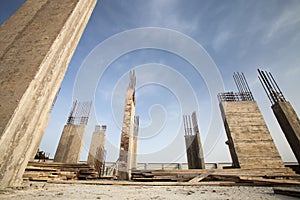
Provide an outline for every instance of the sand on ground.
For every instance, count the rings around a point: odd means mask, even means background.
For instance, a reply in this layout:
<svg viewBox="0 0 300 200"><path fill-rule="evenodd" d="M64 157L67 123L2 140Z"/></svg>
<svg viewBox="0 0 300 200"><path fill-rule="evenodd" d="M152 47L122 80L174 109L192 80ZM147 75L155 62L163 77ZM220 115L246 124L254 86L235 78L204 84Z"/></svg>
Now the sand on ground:
<svg viewBox="0 0 300 200"><path fill-rule="evenodd" d="M256 187L234 186L229 187L223 186L133 186L111 185L95 185L73 184L55 184L40 182L28 182L19 187L14 188L0 189L0 199L19 200L29 200L40 199L44 200L61 199L71 199L73 200L78 199L82 200L97 199L139 200L143 199L156 200L165 200L169 199L174 200L185 199L183 200L208 199L251 199L298 199L296 198L274 194L272 187Z"/></svg>

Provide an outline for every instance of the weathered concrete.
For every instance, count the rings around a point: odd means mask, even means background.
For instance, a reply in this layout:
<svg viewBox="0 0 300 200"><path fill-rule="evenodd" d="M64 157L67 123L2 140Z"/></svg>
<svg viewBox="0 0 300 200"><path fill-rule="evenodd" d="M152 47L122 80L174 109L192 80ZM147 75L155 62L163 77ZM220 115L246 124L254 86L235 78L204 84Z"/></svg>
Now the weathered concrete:
<svg viewBox="0 0 300 200"><path fill-rule="evenodd" d="M47 126L50 119L50 113L47 113L47 117L43 123L39 123L36 128L35 131L36 134L38 138L37 138L34 149L33 148L32 154L30 158L31 161L33 161L40 146L41 141L45 131L46 131Z"/></svg>
<svg viewBox="0 0 300 200"><path fill-rule="evenodd" d="M229 147L234 167L247 168L277 168L284 167L284 165L267 127L264 120L262 115L255 101L224 101L220 103L220 107L225 128L228 140L227 143Z"/></svg>
<svg viewBox="0 0 300 200"><path fill-rule="evenodd" d="M36 127L42 127L46 126L48 119L47 113L51 110L52 103L59 88L67 68L68 64L91 14L97 0L27 0L17 12L0 27L0 135L0 187L13 186L19 185L22 181L22 177L26 166L38 143L42 131L36 131Z"/></svg>
<svg viewBox="0 0 300 200"><path fill-rule="evenodd" d="M86 125L80 125L68 124L66 125L65 125L58 145L54 158L54 162L71 163L75 163L79 162L84 138Z"/></svg>
<svg viewBox="0 0 300 200"><path fill-rule="evenodd" d="M93 132L92 139L90 147L89 152L87 163L91 166L92 166L98 169L98 171L100 171L102 167L100 167L104 164L105 148L106 128L106 126L102 126L102 127L97 125L95 128L95 131Z"/></svg>
<svg viewBox="0 0 300 200"><path fill-rule="evenodd" d="M198 132L196 135L185 135L186 150L188 163L188 168L191 169L205 169L204 157L203 155L201 143L200 138L200 136Z"/></svg>
<svg viewBox="0 0 300 200"><path fill-rule="evenodd" d="M137 167L137 163L138 147L138 138L139 122L139 116L135 116L134 128L133 139L133 144L132 159L132 163L131 165L132 169L136 169Z"/></svg>
<svg viewBox="0 0 300 200"><path fill-rule="evenodd" d="M205 169L205 165L204 156L200 134L198 123L196 115L196 112L193 112L192 115L192 120L194 132L196 136L195 141L196 139L196 146L194 148L197 153L197 157L199 164L196 166L200 169Z"/></svg>
<svg viewBox="0 0 300 200"><path fill-rule="evenodd" d="M299 164L300 164L300 122L298 117L295 111L292 106L289 102L285 101L286 102L276 102L273 106L272 104L272 109L276 117L279 124L280 124L281 128L285 135L287 140L288 141L293 152Z"/></svg>
<svg viewBox="0 0 300 200"><path fill-rule="evenodd" d="M196 114L196 112L192 112L192 120L190 120L190 116L184 116L186 117L185 126L185 133L186 131L185 138L186 150L189 170L190 169L205 169L205 164L203 151L202 146L199 129Z"/></svg>
<svg viewBox="0 0 300 200"><path fill-rule="evenodd" d="M130 82L126 92L125 106L124 111L124 115L122 129L119 158L118 167L118 179L121 180L129 180L131 177L132 162L133 146L134 123L135 113L135 94L134 96L135 91L134 86L135 88L135 77L134 72L132 73L131 71L130 76Z"/></svg>

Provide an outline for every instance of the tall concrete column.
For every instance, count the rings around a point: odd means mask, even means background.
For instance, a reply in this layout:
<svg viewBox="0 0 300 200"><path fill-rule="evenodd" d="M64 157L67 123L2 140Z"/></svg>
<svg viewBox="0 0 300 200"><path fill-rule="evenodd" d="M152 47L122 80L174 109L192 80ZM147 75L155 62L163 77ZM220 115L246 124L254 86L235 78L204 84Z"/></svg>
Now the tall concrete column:
<svg viewBox="0 0 300 200"><path fill-rule="evenodd" d="M40 146L41 141L45 131L46 131L47 126L50 119L50 113L47 113L47 117L43 123L39 123L39 126L38 124L35 130L35 133L38 137L36 141L35 146L32 152L32 154L30 158L31 161L33 161Z"/></svg>
<svg viewBox="0 0 300 200"><path fill-rule="evenodd" d="M266 125L262 115L255 101L220 101L220 107L226 132L228 139L227 145L228 143L234 167L247 168L279 168L284 167L283 162L277 149Z"/></svg>
<svg viewBox="0 0 300 200"><path fill-rule="evenodd" d="M188 164L188 168L191 169L205 169L204 155L203 152L202 146L198 124L196 114L196 112L193 112L191 117L187 115L183 116L184 121L185 139L187 158Z"/></svg>
<svg viewBox="0 0 300 200"><path fill-rule="evenodd" d="M220 108L228 140L226 143L229 147L229 148L233 163L233 167L248 168L283 168L284 164L276 147L267 126L258 106L253 97L243 73L235 73L233 77L236 83L239 93L230 92L220 93L218 96L220 103Z"/></svg>
<svg viewBox="0 0 300 200"><path fill-rule="evenodd" d="M105 161L105 145L106 131L106 127L105 125L101 126L97 125L95 128L95 131L93 132L92 139L89 151L89 152L87 163L91 166L96 168L98 172L101 172Z"/></svg>
<svg viewBox="0 0 300 200"><path fill-rule="evenodd" d="M58 146L54 158L54 162L75 163L79 162L81 152L84 139L85 132L86 126L88 122L89 114L91 106L91 102L81 102L77 101L74 101L72 109L68 118L67 123L64 127Z"/></svg>
<svg viewBox="0 0 300 200"><path fill-rule="evenodd" d="M138 138L139 122L139 116L135 116L134 125L133 142L133 146L132 159L132 163L131 165L132 169L136 169L137 167L137 162L138 146Z"/></svg>
<svg viewBox="0 0 300 200"><path fill-rule="evenodd" d="M129 180L131 177L132 161L133 149L134 147L133 142L134 128L135 108L135 88L136 80L135 76L134 71L130 71L130 80L129 85L126 92L126 96L124 110L124 115L122 129L119 158L118 165L118 179L121 180Z"/></svg>
<svg viewBox="0 0 300 200"><path fill-rule="evenodd" d="M276 118L293 152L299 164L300 164L300 122L298 117L293 107L285 98L277 83L270 72L264 71L258 69L259 79L272 105L271 107Z"/></svg>
<svg viewBox="0 0 300 200"><path fill-rule="evenodd" d="M54 158L54 162L71 163L78 163L80 159L80 156L84 139L86 125L82 125L66 124L64 127Z"/></svg>
<svg viewBox="0 0 300 200"><path fill-rule="evenodd" d="M22 176L30 158L43 132L36 132L36 127L44 127L48 120L47 113L51 110L52 103L59 88L71 58L96 3L96 0L27 0L17 12L0 27L0 135L0 187L15 186L19 185L22 181Z"/></svg>
<svg viewBox="0 0 300 200"><path fill-rule="evenodd" d="M299 164L300 164L300 122L298 117L295 111L292 106L289 102L285 101L286 102L276 102L273 106L272 104L272 109L277 119L278 123L279 123L284 134Z"/></svg>
<svg viewBox="0 0 300 200"><path fill-rule="evenodd" d="M40 122L37 126L35 132L37 133L34 133L38 136L37 141L36 143L30 159L32 161L33 161L35 157L38 150L39 150L40 144L42 140L44 133L45 132L49 121L51 116L51 112L54 106L58 96L60 89L60 87L58 91L56 94L53 102L52 103L51 109L50 112L47 113L47 117L43 123Z"/></svg>

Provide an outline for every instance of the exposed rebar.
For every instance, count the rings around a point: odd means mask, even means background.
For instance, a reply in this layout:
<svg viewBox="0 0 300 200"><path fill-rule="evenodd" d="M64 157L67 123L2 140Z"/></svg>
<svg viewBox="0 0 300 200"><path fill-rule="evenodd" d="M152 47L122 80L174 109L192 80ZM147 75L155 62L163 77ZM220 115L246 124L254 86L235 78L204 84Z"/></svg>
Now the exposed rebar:
<svg viewBox="0 0 300 200"><path fill-rule="evenodd" d="M271 73L266 71L263 71L259 69L257 69L259 74L259 79L270 101L272 105L277 102L284 102L286 101L284 96L277 83Z"/></svg>

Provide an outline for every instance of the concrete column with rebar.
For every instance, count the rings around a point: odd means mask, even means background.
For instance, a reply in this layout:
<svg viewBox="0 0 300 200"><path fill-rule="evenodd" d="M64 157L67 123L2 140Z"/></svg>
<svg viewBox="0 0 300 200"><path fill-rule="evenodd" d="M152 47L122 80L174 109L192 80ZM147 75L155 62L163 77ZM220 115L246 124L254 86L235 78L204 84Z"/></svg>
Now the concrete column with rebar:
<svg viewBox="0 0 300 200"><path fill-rule="evenodd" d="M89 152L87 163L91 166L93 167L101 174L105 161L105 145L106 131L106 127L105 125L99 126L98 124L95 128L95 130L93 133L90 147Z"/></svg>
<svg viewBox="0 0 300 200"><path fill-rule="evenodd" d="M29 160L35 150L40 137L38 134L43 134L43 131L36 132L36 127L44 127L48 120L48 115L53 101L62 81L71 58L87 23L96 4L96 0L27 0L0 28L0 100L0 187L13 186L19 185L22 181L22 176Z"/></svg>
<svg viewBox="0 0 300 200"><path fill-rule="evenodd" d="M72 109L70 115L68 118L67 123L64 127L58 146L54 158L54 162L75 163L79 162L81 152L84 139L85 131L88 120L90 110L91 106L91 102L82 102L74 101Z"/></svg>
<svg viewBox="0 0 300 200"><path fill-rule="evenodd" d="M290 103L285 98L277 83L270 72L258 70L259 75L259 79L272 105L271 107L276 118L289 144L299 164L300 164L300 122L298 117L294 109Z"/></svg>
<svg viewBox="0 0 300 200"><path fill-rule="evenodd" d="M130 71L130 78L129 85L126 92L124 111L124 115L122 129L120 145L120 150L118 162L118 179L121 180L128 180L131 178L132 162L133 153L134 147L133 136L134 138L134 132L135 110L135 91L136 79L134 71Z"/></svg>
<svg viewBox="0 0 300 200"><path fill-rule="evenodd" d="M220 108L228 140L225 144L228 144L233 163L233 167L244 168L279 168L284 167L282 160L266 125L263 117L254 99L243 74L233 74L239 91L238 93L229 92L225 93L221 93L218 95L220 103Z"/></svg>
<svg viewBox="0 0 300 200"><path fill-rule="evenodd" d="M183 116L185 135L185 139L187 158L188 164L188 168L191 169L205 169L204 155L200 136L196 114L197 113L193 111L192 116L186 115Z"/></svg>

